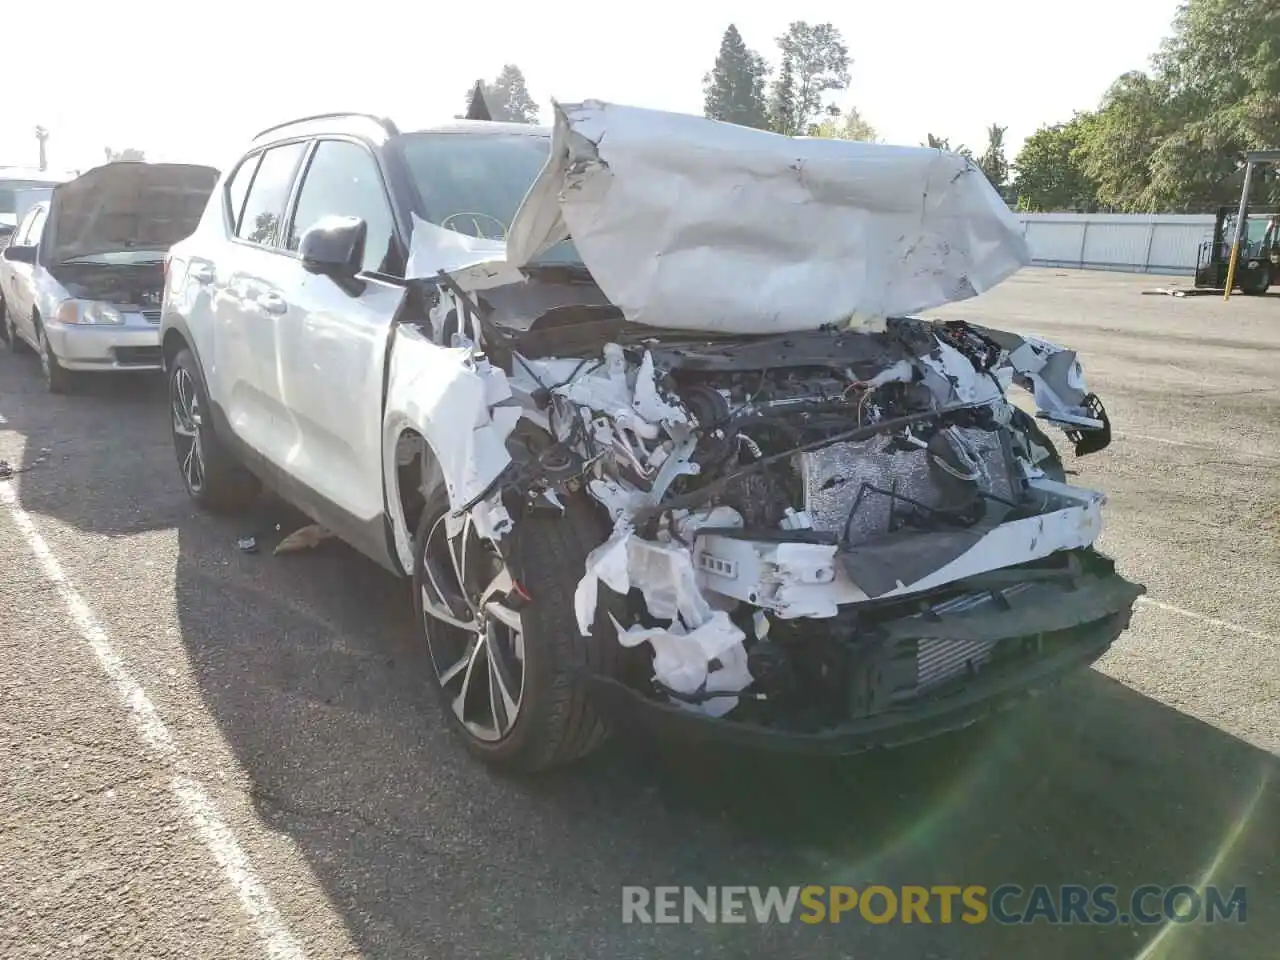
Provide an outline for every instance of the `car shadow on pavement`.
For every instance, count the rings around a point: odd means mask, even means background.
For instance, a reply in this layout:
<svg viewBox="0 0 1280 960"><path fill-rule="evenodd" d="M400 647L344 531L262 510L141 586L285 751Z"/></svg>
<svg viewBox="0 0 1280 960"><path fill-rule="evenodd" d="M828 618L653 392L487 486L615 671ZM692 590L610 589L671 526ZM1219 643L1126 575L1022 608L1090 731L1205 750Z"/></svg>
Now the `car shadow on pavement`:
<svg viewBox="0 0 1280 960"><path fill-rule="evenodd" d="M159 372L80 376L71 395L50 395L41 377L35 358L0 356L0 376L5 377L5 421L0 429L15 431L26 439L21 457L8 462L13 472L47 474L48 481L25 486L22 506L30 513L54 517L85 532L115 536L172 527L179 517L147 494L159 461L170 470L171 452L165 379ZM190 512L187 505L172 501L181 512Z"/></svg>
<svg viewBox="0 0 1280 960"><path fill-rule="evenodd" d="M530 780L494 774L472 759L449 732L428 685L428 665L413 623L406 586L333 541L305 554L221 555L237 530L233 522L200 517L180 527L176 591L182 635L211 712L250 777L260 817L302 849L363 956L571 956L1135 957L1156 937L1163 957L1260 957L1278 936L1274 859L1280 851L1280 765L1273 756L1091 670L1025 706L968 731L888 753L820 762L619 738L596 759L552 776ZM1151 926L961 924L874 924L855 916L837 925L622 924L622 886L794 885L807 883L865 885L1116 884L1124 897L1137 884L1246 886L1248 922Z"/></svg>

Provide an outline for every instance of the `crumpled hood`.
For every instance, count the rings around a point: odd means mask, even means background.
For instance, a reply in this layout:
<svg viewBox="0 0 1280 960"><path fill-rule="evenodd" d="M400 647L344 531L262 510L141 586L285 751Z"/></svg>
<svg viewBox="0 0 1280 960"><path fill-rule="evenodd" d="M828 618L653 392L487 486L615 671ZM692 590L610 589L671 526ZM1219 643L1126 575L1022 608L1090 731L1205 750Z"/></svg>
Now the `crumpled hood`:
<svg viewBox="0 0 1280 960"><path fill-rule="evenodd" d="M849 319L906 315L980 294L1030 261L1019 223L973 162L937 149L783 136L697 117L592 101L556 105L550 157L513 220L506 241L443 242L441 230L416 223L414 240L422 266L469 274L479 287L512 280L514 271L569 236L601 289L633 322L668 328L747 334L811 329Z"/></svg>
<svg viewBox="0 0 1280 960"><path fill-rule="evenodd" d="M55 264L78 256L138 249L163 250L188 236L196 227L219 176L217 169L199 165L124 161L101 166L54 188L45 242L47 262Z"/></svg>

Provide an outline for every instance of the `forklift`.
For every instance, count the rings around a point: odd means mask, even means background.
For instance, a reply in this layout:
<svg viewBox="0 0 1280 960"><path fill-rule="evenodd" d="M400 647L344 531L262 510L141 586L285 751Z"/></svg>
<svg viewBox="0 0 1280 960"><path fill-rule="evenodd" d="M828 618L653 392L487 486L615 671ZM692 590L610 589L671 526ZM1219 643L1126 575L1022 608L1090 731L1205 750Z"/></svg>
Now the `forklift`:
<svg viewBox="0 0 1280 960"><path fill-rule="evenodd" d="M1280 207L1250 208L1248 202L1254 169L1269 164L1280 165L1280 150L1250 152L1244 155L1245 171L1241 200L1237 208L1221 207L1217 211L1212 239L1202 243L1198 251L1194 284L1195 288L1222 289L1227 300L1235 288L1247 295L1264 295L1273 284L1280 284Z"/></svg>

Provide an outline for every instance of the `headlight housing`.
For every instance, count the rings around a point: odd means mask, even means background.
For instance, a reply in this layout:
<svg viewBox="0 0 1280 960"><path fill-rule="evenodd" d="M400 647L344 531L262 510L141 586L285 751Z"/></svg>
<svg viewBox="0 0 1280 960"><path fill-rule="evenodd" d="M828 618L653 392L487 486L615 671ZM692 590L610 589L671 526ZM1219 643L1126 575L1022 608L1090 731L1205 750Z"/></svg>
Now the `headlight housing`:
<svg viewBox="0 0 1280 960"><path fill-rule="evenodd" d="M57 319L59 323L78 325L120 325L124 323L124 316L116 306L105 302L72 299L61 302L57 311Z"/></svg>

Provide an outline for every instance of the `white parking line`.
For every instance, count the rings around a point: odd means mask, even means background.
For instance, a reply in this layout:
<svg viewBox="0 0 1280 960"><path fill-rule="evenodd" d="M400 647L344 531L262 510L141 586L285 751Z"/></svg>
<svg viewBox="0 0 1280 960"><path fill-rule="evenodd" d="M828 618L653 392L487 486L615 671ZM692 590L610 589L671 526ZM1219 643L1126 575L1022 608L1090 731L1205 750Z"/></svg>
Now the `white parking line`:
<svg viewBox="0 0 1280 960"><path fill-rule="evenodd" d="M108 633L70 581L28 514L19 506L11 483L0 481L0 503L5 505L48 581L53 585L64 602L69 615L123 701L141 739L170 764L181 754L161 716L141 685L129 673L122 659L112 647ZM289 929L237 839L218 812L214 801L198 783L177 773L169 785L194 832L205 845L240 900L242 908L257 928L266 956L274 960L301 960L305 955L299 942Z"/></svg>
<svg viewBox="0 0 1280 960"><path fill-rule="evenodd" d="M1207 624L1215 626L1255 639L1268 642L1280 642L1280 636L1259 632L1232 622L1213 617L1147 597L1143 596L1138 598L1138 602L1150 606Z"/></svg>

